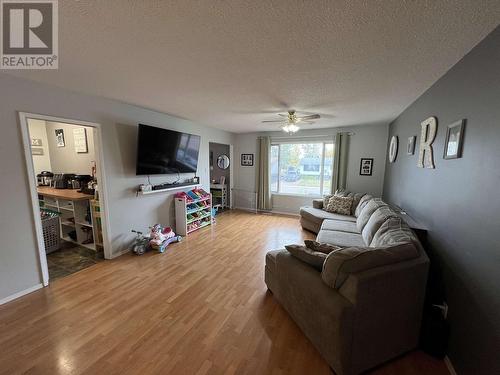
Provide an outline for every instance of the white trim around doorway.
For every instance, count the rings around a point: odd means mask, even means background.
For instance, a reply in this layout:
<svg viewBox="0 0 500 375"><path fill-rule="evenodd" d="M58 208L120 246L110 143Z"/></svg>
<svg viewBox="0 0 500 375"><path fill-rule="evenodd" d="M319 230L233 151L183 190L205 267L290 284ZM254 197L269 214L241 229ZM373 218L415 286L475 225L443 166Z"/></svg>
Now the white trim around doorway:
<svg viewBox="0 0 500 375"><path fill-rule="evenodd" d="M101 219L103 238L104 255L105 259L113 259L112 252L109 236L110 231L107 192L105 177L101 128L100 124L84 121L39 114L24 112L18 112L19 118L19 123L22 136L28 178L36 235L37 239L41 273L43 286L47 286L49 282L49 278L47 261L43 237L43 233L41 219L39 213L37 188L35 183L36 179L31 151L31 144L28 127L28 119L42 120L90 127L94 128L97 134L95 141L97 172L97 176L99 183L99 199L102 206L101 215Z"/></svg>

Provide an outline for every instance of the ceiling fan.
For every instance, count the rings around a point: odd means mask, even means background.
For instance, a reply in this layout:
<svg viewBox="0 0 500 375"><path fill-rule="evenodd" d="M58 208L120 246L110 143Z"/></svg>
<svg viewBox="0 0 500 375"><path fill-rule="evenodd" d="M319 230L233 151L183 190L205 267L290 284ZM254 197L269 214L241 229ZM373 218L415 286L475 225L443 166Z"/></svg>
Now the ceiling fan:
<svg viewBox="0 0 500 375"><path fill-rule="evenodd" d="M319 119L321 116L318 114L314 114L302 116L297 116L296 111L294 110L289 110L286 115L281 113L277 114L283 118L279 120L265 120L261 123L281 123L280 128L285 132L291 134L297 132L300 128L299 124L312 124L315 122L311 120Z"/></svg>

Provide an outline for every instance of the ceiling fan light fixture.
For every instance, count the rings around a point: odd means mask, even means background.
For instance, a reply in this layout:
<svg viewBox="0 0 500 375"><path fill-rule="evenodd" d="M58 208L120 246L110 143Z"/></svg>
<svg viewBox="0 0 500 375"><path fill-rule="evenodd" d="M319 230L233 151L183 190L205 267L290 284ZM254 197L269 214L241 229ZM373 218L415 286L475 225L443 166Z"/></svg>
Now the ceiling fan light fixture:
<svg viewBox="0 0 500 375"><path fill-rule="evenodd" d="M281 128L283 131L289 134L291 134L296 133L299 129L300 131L300 127L294 124L286 124L281 127Z"/></svg>

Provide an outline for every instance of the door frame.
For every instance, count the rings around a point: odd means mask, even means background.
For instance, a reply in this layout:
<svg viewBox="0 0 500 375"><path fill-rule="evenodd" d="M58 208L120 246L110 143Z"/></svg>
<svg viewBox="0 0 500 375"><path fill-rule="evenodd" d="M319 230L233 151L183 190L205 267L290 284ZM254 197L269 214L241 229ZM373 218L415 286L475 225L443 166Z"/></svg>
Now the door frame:
<svg viewBox="0 0 500 375"><path fill-rule="evenodd" d="M105 176L101 125L96 123L85 121L19 111L18 111L20 130L21 130L28 178L35 228L38 246L39 259L43 286L49 285L49 277L47 260L43 236L42 224L39 212L39 207L36 180L31 149L31 143L29 133L28 120L30 119L64 123L74 125L84 126L93 128L97 136L94 140L94 144L96 155L96 162L97 176L99 183L99 199L101 206L101 220L103 240L104 255L105 259L112 259L112 253L111 244L109 240L110 227L108 207L108 197Z"/></svg>

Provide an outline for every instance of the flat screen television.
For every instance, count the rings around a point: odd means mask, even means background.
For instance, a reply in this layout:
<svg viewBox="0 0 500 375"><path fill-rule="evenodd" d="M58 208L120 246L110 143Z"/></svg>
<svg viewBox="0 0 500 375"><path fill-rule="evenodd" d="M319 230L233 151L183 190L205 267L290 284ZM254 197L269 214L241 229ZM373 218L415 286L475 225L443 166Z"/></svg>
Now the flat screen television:
<svg viewBox="0 0 500 375"><path fill-rule="evenodd" d="M136 171L137 175L173 174L180 173L196 173L197 169L200 141L200 136L165 129L146 125L139 124L138 133L138 141Z"/></svg>

